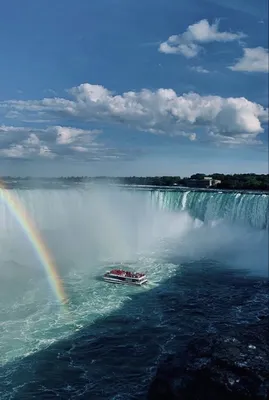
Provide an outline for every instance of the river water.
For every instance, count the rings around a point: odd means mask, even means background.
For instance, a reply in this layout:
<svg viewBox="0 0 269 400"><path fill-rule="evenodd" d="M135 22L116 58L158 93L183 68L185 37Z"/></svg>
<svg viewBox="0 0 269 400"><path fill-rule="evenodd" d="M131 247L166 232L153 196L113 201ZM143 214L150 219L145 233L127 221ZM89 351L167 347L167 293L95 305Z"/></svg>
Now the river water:
<svg viewBox="0 0 269 400"><path fill-rule="evenodd" d="M4 201L4 192L0 192L0 399L126 399L144 399L151 379L160 360L175 349L183 348L191 338L210 332L222 332L238 324L255 321L259 315L267 312L268 296L268 214L269 195L262 194L191 190L172 190L107 187L79 184L67 186L35 187L17 187L15 183L11 192L30 214L54 258L69 301L67 311L63 311L49 283L48 276L26 234ZM147 272L149 284L142 288L113 285L104 282L99 278L110 267L124 262L128 269Z"/></svg>

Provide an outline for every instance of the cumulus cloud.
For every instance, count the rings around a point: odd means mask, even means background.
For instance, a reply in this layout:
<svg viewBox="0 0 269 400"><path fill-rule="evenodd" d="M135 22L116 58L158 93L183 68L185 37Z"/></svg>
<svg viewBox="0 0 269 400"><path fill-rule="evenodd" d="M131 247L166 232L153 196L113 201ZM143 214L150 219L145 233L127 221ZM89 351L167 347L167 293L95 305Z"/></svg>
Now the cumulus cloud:
<svg viewBox="0 0 269 400"><path fill-rule="evenodd" d="M88 159L93 155L100 154L105 150L102 145L95 142L95 138L102 131L96 130L85 130L71 127L55 126L44 128L35 128L8 126L2 125L0 128L0 156L11 158L30 159L37 157L49 158L64 157L72 157L76 158L77 153L88 153Z"/></svg>
<svg viewBox="0 0 269 400"><path fill-rule="evenodd" d="M1 125L0 128L0 157L15 159L33 160L38 158L49 159L62 158L77 161L123 160L132 160L141 154L141 149L128 148L122 149L115 147L108 146L103 142L98 139L103 131L95 129L91 130L59 125L42 128L21 127Z"/></svg>
<svg viewBox="0 0 269 400"><path fill-rule="evenodd" d="M93 144L94 137L102 131L98 130L87 130L71 127L55 126L57 127L53 127L53 131L54 131L57 137L56 138L56 143L64 145L69 144L80 141L81 142L86 140L87 144Z"/></svg>
<svg viewBox="0 0 269 400"><path fill-rule="evenodd" d="M192 69L190 70L197 72L197 73L201 73L205 74L209 73L209 70L206 69L201 66L194 66L189 68Z"/></svg>
<svg viewBox="0 0 269 400"><path fill-rule="evenodd" d="M242 134L234 136L228 136L230 135L225 136L217 133L211 132L209 132L209 140L213 141L218 144L222 144L227 145L230 147L241 145L261 145L262 141L256 138L255 136L247 134Z"/></svg>
<svg viewBox="0 0 269 400"><path fill-rule="evenodd" d="M241 138L246 134L250 138L255 139L257 135L265 131L262 124L268 120L268 110L262 106L243 97L237 98L230 97L226 98L211 95L203 96L192 92L185 94L179 95L172 89L160 89L153 91L146 89L137 92L131 91L120 94L113 93L102 86L85 83L72 88L68 92L72 99L58 98L47 98L39 100L19 101L14 100L1 103L7 112L15 111L35 117L40 114L48 119L68 120L72 119L80 122L97 121L104 123L120 123L138 130L158 134L180 135L188 137L192 140L199 139L197 129L205 134L212 132L217 135ZM88 146L93 133L74 128L56 127L47 129L46 135L51 134L56 135L56 141L58 145L71 145L77 147L84 147L83 140L87 138ZM18 136L22 131L17 131ZM196 130L196 136L192 135Z"/></svg>
<svg viewBox="0 0 269 400"><path fill-rule="evenodd" d="M239 59L235 65L227 67L233 71L248 72L256 72L269 73L269 56L268 49L261 47L257 47L255 48L244 48L243 51L244 52L243 57Z"/></svg>
<svg viewBox="0 0 269 400"><path fill-rule="evenodd" d="M219 31L219 19L210 25L207 19L203 19L193 25L189 25L187 29L184 33L170 36L166 41L161 43L159 47L159 51L166 54L179 54L184 56L187 58L192 58L198 55L198 53L204 48L200 45L212 42L228 42L237 41L247 36L240 32L235 33L223 31L224 32Z"/></svg>
<svg viewBox="0 0 269 400"><path fill-rule="evenodd" d="M15 156L23 152L27 156L30 151L41 156L53 157L65 153L77 157L88 156L100 150L100 141L97 147L96 137L101 132L97 130L87 130L71 127L62 126L65 120L72 120L81 123L92 121L104 123L119 123L140 131L144 131L154 134L181 135L192 141L209 138L227 143L228 137L241 144L257 143L257 136L264 131L263 123L268 122L268 109L243 97L236 98L232 97L225 98L218 96L203 96L192 92L179 95L172 89L159 89L154 91L146 89L137 92L131 91L120 94L113 93L102 86L85 83L68 90L70 98L47 98L39 100L20 101L12 100L0 104L7 113L14 111L25 117L36 119L40 114L47 120L58 120L61 124L43 129L33 129L2 126L0 130L0 143L5 141L5 153ZM28 142L23 141L26 134ZM47 151L41 146L47 146Z"/></svg>

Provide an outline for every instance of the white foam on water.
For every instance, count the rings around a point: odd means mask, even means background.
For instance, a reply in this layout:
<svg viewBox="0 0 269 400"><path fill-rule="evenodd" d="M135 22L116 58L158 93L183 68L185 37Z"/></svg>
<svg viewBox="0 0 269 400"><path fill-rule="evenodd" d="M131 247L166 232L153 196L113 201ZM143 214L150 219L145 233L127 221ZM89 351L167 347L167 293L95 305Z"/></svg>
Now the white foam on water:
<svg viewBox="0 0 269 400"><path fill-rule="evenodd" d="M267 231L260 229L266 204L260 204L257 198L246 199L246 195L230 194L230 199L224 194L194 194L190 191L178 194L165 192L127 191L110 188L96 188L82 189L78 187L68 190L17 190L16 194L31 214L54 255L70 301L70 320L59 310L47 281L46 276L25 236L5 205L0 202L0 364L39 350L62 338L70 335L99 318L103 317L118 309L136 292L150 290L180 271L180 262L209 258L221 261L237 268L245 268L256 274L265 273L268 264ZM129 269L147 272L149 285L141 288L107 284L99 279L110 263L128 262ZM249 223L242 224L244 212ZM254 210L259 214L255 217L250 215ZM266 202L269 198L261 197ZM220 196L226 196L224 201Z"/></svg>

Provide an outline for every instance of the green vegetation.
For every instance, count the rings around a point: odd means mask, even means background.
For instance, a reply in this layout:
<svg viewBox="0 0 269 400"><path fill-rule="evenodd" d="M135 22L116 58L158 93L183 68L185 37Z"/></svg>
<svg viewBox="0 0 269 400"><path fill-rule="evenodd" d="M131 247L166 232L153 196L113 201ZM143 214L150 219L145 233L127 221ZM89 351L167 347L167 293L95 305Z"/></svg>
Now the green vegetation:
<svg viewBox="0 0 269 400"><path fill-rule="evenodd" d="M256 190L269 191L269 174L260 174L262 175L254 174L238 174L230 175L216 174L212 174L212 178L221 180L221 183L216 186L219 188L237 190Z"/></svg>
<svg viewBox="0 0 269 400"><path fill-rule="evenodd" d="M269 191L269 174L264 174L260 175L256 174L238 174L228 175L215 173L209 175L215 180L220 180L221 182L212 187L215 188L227 189L236 190L254 190ZM189 180L192 179L198 180L203 180L206 175L204 174L195 174L188 178L186 177L182 178L178 176L147 177L136 177L120 178L121 183L130 184L148 185L161 186L170 186L174 185L185 186L189 186Z"/></svg>
<svg viewBox="0 0 269 400"><path fill-rule="evenodd" d="M103 176L95 177L72 177L50 178L15 178L20 180L45 181L56 182L54 181L75 182L86 182L109 183L134 185L163 186L180 186L207 187L208 183L203 178L209 175L198 173L190 177L170 176L140 177L135 176L129 177L115 177L115 178ZM251 173L247 174L232 174L227 175L218 173L210 174L213 180L222 182L216 184L214 181L212 188L236 190L246 190L265 191L269 191L269 174L255 174ZM15 179L8 177L2 179L4 180L11 181Z"/></svg>

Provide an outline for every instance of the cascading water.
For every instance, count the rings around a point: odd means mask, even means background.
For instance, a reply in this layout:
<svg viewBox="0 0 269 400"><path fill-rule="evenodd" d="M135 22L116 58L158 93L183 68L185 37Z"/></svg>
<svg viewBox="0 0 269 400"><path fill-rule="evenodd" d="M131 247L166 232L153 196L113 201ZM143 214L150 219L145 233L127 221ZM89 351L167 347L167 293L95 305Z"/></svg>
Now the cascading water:
<svg viewBox="0 0 269 400"><path fill-rule="evenodd" d="M176 210L180 211L187 210L193 218L196 218L204 222L209 223L217 220L224 219L233 223L249 225L259 229L264 229L268 228L269 195L263 194L239 193L228 192L204 191L169 191L153 190L152 195L153 201L162 209Z"/></svg>
<svg viewBox="0 0 269 400"><path fill-rule="evenodd" d="M235 271L265 277L268 264L268 210L269 196L264 194L233 193L212 191L143 189L72 185L67 188L12 189L12 192L29 212L54 257L69 300L69 318L62 313L48 283L48 277L40 263L27 237L0 196L0 366L0 399L34 398L47 390L65 399L77 399L84 393L87 398L132 399L134 390L142 400L147 380L141 378L146 374L150 378L150 369L163 353L171 348L175 336L181 328L183 337L191 335L195 329L217 329L218 321L255 318L257 305L249 312L252 295L245 306L245 290L237 288L232 301L230 297L231 288L227 279L227 290L223 292L223 277L219 285L216 277L217 271ZM111 263L128 262L128 268L147 272L150 283L147 288L120 287L104 283L99 278ZM63 356L70 374L81 374L77 381L60 384L54 374L43 382L43 367L39 360L50 360L54 353L56 363ZM205 319L199 321L187 314L185 304L192 302L199 306L213 297L227 299L213 305L209 312L204 310ZM130 352L121 350L132 340L132 352L140 360L136 368L126 358ZM210 270L210 292L200 272ZM88 353L87 360L81 360L76 352L77 347ZM117 370L114 360L121 357L125 370ZM39 379L40 389L32 389L30 382ZM263 291L259 296L266 302L266 296ZM19 372L23 369L28 372L22 377ZM117 385L110 377L116 376ZM180 283L173 283L176 276ZM67 342L59 344L63 337Z"/></svg>

